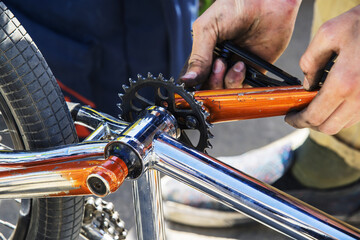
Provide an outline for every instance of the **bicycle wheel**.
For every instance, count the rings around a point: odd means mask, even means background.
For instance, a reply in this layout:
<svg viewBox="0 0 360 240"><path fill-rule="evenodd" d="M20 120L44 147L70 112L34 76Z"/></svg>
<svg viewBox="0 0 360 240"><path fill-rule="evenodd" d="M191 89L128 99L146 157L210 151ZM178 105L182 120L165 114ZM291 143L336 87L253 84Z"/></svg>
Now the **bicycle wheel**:
<svg viewBox="0 0 360 240"><path fill-rule="evenodd" d="M30 37L18 21L2 2L0 3L0 105L1 115L5 123L5 129L1 130L2 147L8 148L4 141L10 139L14 149L36 149L72 143L78 140L73 123L61 92L52 73L43 57ZM61 198L29 199L21 200L21 208L15 228L11 234L10 239L77 239L81 228L84 201L82 197L65 197Z"/></svg>

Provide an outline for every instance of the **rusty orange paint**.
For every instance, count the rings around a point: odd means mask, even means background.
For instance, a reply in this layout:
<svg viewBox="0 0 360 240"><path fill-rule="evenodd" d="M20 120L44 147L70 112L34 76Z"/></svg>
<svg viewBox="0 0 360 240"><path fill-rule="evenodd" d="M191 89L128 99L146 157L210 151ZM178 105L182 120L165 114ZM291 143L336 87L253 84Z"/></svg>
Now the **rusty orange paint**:
<svg viewBox="0 0 360 240"><path fill-rule="evenodd" d="M208 119L210 123L215 123L240 120L284 115L290 111L303 109L309 104L316 95L317 91L305 91L302 86L292 86L290 87L278 87L256 88L229 89L197 91L194 95L194 98L199 101L203 102L203 105L210 114ZM180 96L176 96L176 108L189 108L188 104Z"/></svg>
<svg viewBox="0 0 360 240"><path fill-rule="evenodd" d="M61 171L61 175L68 180L74 182L74 186L75 188L67 193L59 193L54 196L71 195L77 195L92 194L88 187L86 183L87 177L91 174L97 174L104 178L109 184L111 193L114 192L121 186L128 174L128 169L126 165L123 160L115 156L110 156L107 160L99 161L95 164L89 162L87 167L79 169L80 168L75 168L70 170L65 168L65 169Z"/></svg>
<svg viewBox="0 0 360 240"><path fill-rule="evenodd" d="M89 160L65 162L49 163L49 162L34 166L28 166L17 169L0 172L0 179L4 177L35 173L50 172L55 174L59 174L65 179L69 181L72 185L73 189L65 192L60 192L49 196L59 196L82 195L87 195L92 194L85 182L90 174L98 174L108 181L110 188L110 192L115 192L120 186L128 175L128 169L124 161L119 158L111 155L107 160L100 159L98 160Z"/></svg>

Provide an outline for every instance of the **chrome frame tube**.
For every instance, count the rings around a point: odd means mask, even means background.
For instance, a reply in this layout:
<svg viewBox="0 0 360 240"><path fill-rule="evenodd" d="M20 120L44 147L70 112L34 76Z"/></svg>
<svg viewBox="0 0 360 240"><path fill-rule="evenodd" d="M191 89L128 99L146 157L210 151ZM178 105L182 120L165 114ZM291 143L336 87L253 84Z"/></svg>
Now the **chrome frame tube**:
<svg viewBox="0 0 360 240"><path fill-rule="evenodd" d="M88 142L74 145L63 146L36 152L17 151L13 152L0 152L0 199L9 198L19 198L40 197L62 195L66 195L75 190L80 194L91 194L85 188L81 189L81 182L68 176L76 173L79 175L83 172L85 168L93 168L95 160L104 160L104 149L108 142Z"/></svg>
<svg viewBox="0 0 360 240"><path fill-rule="evenodd" d="M176 137L177 128L175 119L165 109L158 107L149 107L144 115L134 123L123 128L114 129L115 135L111 131L109 125L110 118L102 123L88 139L89 140L105 136L109 137L118 136L114 141L106 142L85 142L78 144L57 147L41 151L0 151L0 198L48 197L57 196L95 194L99 196L104 196L112 192L116 191L126 177L137 178L143 173L144 165L142 159L152 152L151 147L154 135L161 131ZM108 118L101 114L93 111L101 117Z"/></svg>
<svg viewBox="0 0 360 240"><path fill-rule="evenodd" d="M212 197L226 205L288 236L298 239L360 239L360 230L336 219L270 186L250 177L212 157L187 147L172 138L177 133L176 120L162 108L153 107L148 109L148 114L130 126L119 122L95 111L89 110L83 115L84 119L89 118L86 114L93 118L91 125L94 129L96 124L102 123L87 140L91 140L101 137L121 134L117 139L109 144L105 142L85 142L80 144L60 147L38 152L15 152L0 151L0 198L20 198L60 194L69 195L74 188L74 184L68 179L64 180L61 171L56 170L55 164L61 167L64 172L78 168L67 168L66 164L71 167L80 162L90 163L97 160L101 156L117 149L122 144L131 148L143 162L143 174L137 181L133 182L133 187L136 225L139 239L165 239L164 221L162 211L159 171L188 184ZM32 171L38 166L55 166L51 171ZM11 175L11 171L24 171L23 175ZM81 187L84 183L78 183L75 188ZM79 195L86 194L80 190ZM8 172L10 175L2 174Z"/></svg>
<svg viewBox="0 0 360 240"><path fill-rule="evenodd" d="M1 178L0 189L0 199L30 198L37 197L46 197L52 195L56 195L62 193L68 192L76 189L75 182L69 180L62 177L61 173L49 172L39 172L32 174L24 174L20 176L10 176Z"/></svg>
<svg viewBox="0 0 360 240"><path fill-rule="evenodd" d="M84 140L86 141L90 141L102 139L109 139L114 138L122 132L126 128L130 125L128 123L104 113L97 111L94 109L74 103L67 103L69 109L73 118L73 121L78 124L86 127L94 131Z"/></svg>
<svg viewBox="0 0 360 240"><path fill-rule="evenodd" d="M56 147L47 149L42 151L0 151L0 172L6 170L21 168L32 165L41 164L48 162L60 161L64 162L69 161L76 159L79 161L84 160L89 160L89 157L100 156L104 154L104 149L109 142L99 141L97 142L86 142L63 146Z"/></svg>
<svg viewBox="0 0 360 240"><path fill-rule="evenodd" d="M226 205L290 237L297 239L360 239L360 234L359 230L324 213L292 197L237 170L225 164L220 161L205 154L189 148L164 134L161 134L154 138L153 147L155 156L151 160L150 167L181 181L205 193Z"/></svg>
<svg viewBox="0 0 360 240"><path fill-rule="evenodd" d="M163 213L163 209L161 193L160 186L160 175L158 171L152 169L148 169L141 177L132 183L133 190L134 206L136 232L138 240L144 240L151 239L162 240L166 239L165 232L165 223Z"/></svg>
<svg viewBox="0 0 360 240"><path fill-rule="evenodd" d="M103 169L107 159L104 158L104 151L109 141L97 141L100 139L110 139L120 134L130 124L95 110L88 107L83 107L78 104L67 104L75 121L80 124L86 126L94 131L88 137L85 142L71 145L56 147L40 151L0 151L0 198L18 198L73 195L91 194L87 182L86 174L93 175L90 169L99 170L102 174L109 169Z"/></svg>
<svg viewBox="0 0 360 240"><path fill-rule="evenodd" d="M147 170L147 161L152 155L152 143L154 135L161 131L173 136L177 136L177 131L176 120L163 109L156 107L150 107L148 110L148 115L139 119L133 124L127 128L123 128L122 134L105 149L105 153L109 151L114 147L118 147L117 141L124 143L131 147L143 161L143 175L132 183L136 226L138 239L155 239L160 240L165 239L165 228L160 187L160 177L158 172L153 170ZM76 119L84 125L93 128L102 121L106 121L109 125L113 123L107 119L103 115L88 108L83 107L77 113ZM104 123L85 140L90 140L97 137L106 135L106 129ZM126 123L121 123L123 127Z"/></svg>
<svg viewBox="0 0 360 240"><path fill-rule="evenodd" d="M93 130L97 128L100 124L107 123L110 125L114 126L117 130L122 131L130 124L119 119L113 117L107 114L97 111L96 110L89 107L83 106L76 106L71 108L71 113L73 117L74 122L87 127Z"/></svg>
<svg viewBox="0 0 360 240"><path fill-rule="evenodd" d="M146 116L137 120L135 124L129 130L125 129L121 136L116 140L129 145L135 150L143 161L143 173L137 180L132 183L135 218L137 236L139 240L150 239L162 240L165 239L165 224L164 220L160 187L160 177L158 172L148 168L149 159L151 159L153 155L153 147L152 147L154 136L160 132L164 132L174 137L177 135L177 127L176 120L166 111L162 108L156 107L150 107ZM114 141L108 148L117 143Z"/></svg>

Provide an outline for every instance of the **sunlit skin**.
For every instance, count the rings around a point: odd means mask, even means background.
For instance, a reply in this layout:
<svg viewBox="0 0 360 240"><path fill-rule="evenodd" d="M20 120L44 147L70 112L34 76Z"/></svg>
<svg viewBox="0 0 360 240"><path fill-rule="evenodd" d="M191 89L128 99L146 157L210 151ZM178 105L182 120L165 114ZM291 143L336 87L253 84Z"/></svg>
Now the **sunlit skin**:
<svg viewBox="0 0 360 240"><path fill-rule="evenodd" d="M225 75L227 65L220 59L215 60L213 65L212 52L215 44L224 40L230 40L240 46L248 49L268 61L273 62L281 55L287 46L293 31L295 21L301 1L297 0L217 0L207 11L196 20L193 26L194 42L186 73L181 79L188 85L194 85L203 83L204 87L210 89L233 88L247 87L242 84L246 69L241 61L234 65ZM318 75L335 52L338 57L319 93L307 108L299 112L286 114L285 121L297 128L303 128L308 127L327 134L336 134L342 129L351 126L360 121L360 70L359 66L360 60L360 5L325 23L317 33L300 60L300 66L304 73L304 88L309 90L315 83Z"/></svg>
<svg viewBox="0 0 360 240"><path fill-rule="evenodd" d="M193 23L193 48L188 63L189 65L187 74L181 78L189 85L194 85L203 82L207 79L212 68L212 53L216 43L226 40L230 40L242 47L246 48L270 62L274 62L283 52L287 46L292 34L297 14L301 1L271 0L218 0ZM224 84L221 83L215 83L215 81L210 81L213 88L218 88ZM229 84L232 86L237 86L240 84ZM215 63L214 68L219 65Z"/></svg>

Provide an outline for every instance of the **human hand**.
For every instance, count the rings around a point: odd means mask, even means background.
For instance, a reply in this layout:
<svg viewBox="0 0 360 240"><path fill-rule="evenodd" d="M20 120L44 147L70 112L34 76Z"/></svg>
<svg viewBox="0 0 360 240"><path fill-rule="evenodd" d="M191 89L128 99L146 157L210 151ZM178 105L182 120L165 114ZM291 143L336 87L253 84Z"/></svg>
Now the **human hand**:
<svg viewBox="0 0 360 240"><path fill-rule="evenodd" d="M180 78L187 86L193 86L203 82L208 79L211 69L213 54L213 50L217 42L221 42L225 40L230 40L236 44L247 49L268 61L273 63L281 54L287 46L293 31L295 21L301 0L217 0L207 11L196 20L193 26L193 48L188 63L186 74ZM210 88L218 88L223 85L227 86L239 86L236 84L228 83L226 79L232 78L225 78L225 83L213 81L210 76L210 80L208 84ZM212 76L218 65L215 60Z"/></svg>
<svg viewBox="0 0 360 240"><path fill-rule="evenodd" d="M330 135L338 133L341 129L349 127L360 121L360 70L359 66L360 62L360 5L349 11L323 24L317 33L300 60L300 66L305 74L304 87L307 89L314 87L321 71L334 53L338 56L318 94L307 108L297 113L291 113L286 116L285 121L297 128L303 128L308 127Z"/></svg>
<svg viewBox="0 0 360 240"><path fill-rule="evenodd" d="M217 58L213 63L212 70L208 79L202 86L203 89L214 89L233 88L237 88L250 87L242 82L246 79L245 78L246 69L244 63L240 61L236 63L227 71L227 65L221 58Z"/></svg>

